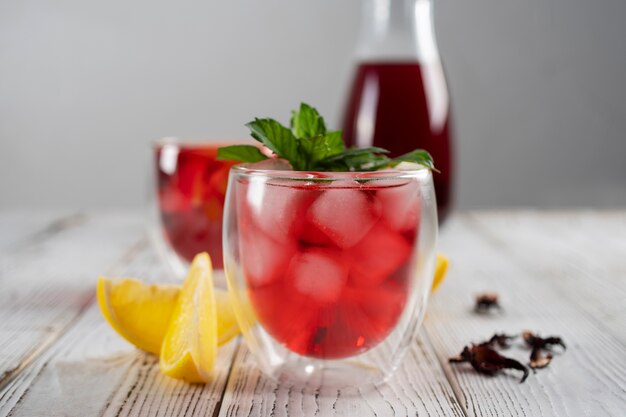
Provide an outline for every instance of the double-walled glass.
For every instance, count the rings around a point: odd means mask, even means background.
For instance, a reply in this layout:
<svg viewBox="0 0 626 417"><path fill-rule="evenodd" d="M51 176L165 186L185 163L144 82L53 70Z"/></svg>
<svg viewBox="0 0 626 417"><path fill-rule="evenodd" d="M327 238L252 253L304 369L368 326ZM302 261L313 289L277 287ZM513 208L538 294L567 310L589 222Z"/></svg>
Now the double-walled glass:
<svg viewBox="0 0 626 417"><path fill-rule="evenodd" d="M227 282L236 315L249 348L266 374L282 383L308 388L359 386L381 383L393 373L413 339L424 314L432 281L437 224L436 204L431 173L428 169L350 173L314 173L255 169L251 166L239 165L231 169L226 199L223 248Z"/></svg>
<svg viewBox="0 0 626 417"><path fill-rule="evenodd" d="M153 178L151 194L151 216L150 220L152 240L162 258L172 269L177 277L182 279L187 273L189 263L198 252L208 252L218 275L217 282L223 284L219 275L222 268L222 240L223 208L229 171L234 162L216 160L218 148L225 145L221 142L201 141L184 141L174 138L165 138L153 144Z"/></svg>

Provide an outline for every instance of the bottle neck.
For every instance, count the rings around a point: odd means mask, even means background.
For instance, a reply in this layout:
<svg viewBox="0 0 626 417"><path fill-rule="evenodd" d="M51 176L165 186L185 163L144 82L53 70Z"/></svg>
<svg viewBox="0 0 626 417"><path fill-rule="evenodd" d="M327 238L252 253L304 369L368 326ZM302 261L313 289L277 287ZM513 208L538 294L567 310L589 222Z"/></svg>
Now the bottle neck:
<svg viewBox="0 0 626 417"><path fill-rule="evenodd" d="M363 7L360 40L356 52L358 60L365 61L406 61L430 62L439 60L433 24L432 0L363 0Z"/></svg>

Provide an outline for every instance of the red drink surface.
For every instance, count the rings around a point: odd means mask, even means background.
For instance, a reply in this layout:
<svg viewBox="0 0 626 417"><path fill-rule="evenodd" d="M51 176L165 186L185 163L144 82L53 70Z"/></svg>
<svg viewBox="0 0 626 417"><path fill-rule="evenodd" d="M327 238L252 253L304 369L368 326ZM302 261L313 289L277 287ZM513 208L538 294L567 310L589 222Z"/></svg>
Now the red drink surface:
<svg viewBox="0 0 626 417"><path fill-rule="evenodd" d="M303 355L320 358L341 358L364 352L380 343L395 327L405 308L415 269L415 249L420 205L417 184L406 180L385 181L387 185L370 186L352 181L343 181L324 184L306 183L290 180L273 180L269 183L252 183L240 179L237 189L240 255L251 301L260 323L276 339L290 350Z"/></svg>
<svg viewBox="0 0 626 417"><path fill-rule="evenodd" d="M229 171L234 162L216 160L218 145L176 145L159 146L156 150L156 167L158 174L158 202L165 238L177 255L190 262L197 253L207 251L211 257L214 268L223 269L222 244L222 224L224 203Z"/></svg>
<svg viewBox="0 0 626 417"><path fill-rule="evenodd" d="M361 64L356 71L343 120L343 131L347 146L363 147L376 146L388 149L394 157L421 147L430 152L440 173L433 173L438 208L439 222L443 221L450 210L451 198L451 148L449 107L448 98L444 75L439 64L423 65L413 62L384 63L372 62Z"/></svg>

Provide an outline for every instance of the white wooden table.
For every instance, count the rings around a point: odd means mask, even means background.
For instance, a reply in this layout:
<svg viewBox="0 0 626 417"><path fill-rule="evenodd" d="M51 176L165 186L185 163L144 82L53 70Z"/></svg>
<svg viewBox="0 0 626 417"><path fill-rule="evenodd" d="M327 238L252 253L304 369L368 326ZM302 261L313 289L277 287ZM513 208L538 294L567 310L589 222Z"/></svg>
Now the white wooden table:
<svg viewBox="0 0 626 417"><path fill-rule="evenodd" d="M212 383L203 386L189 385L160 375L156 358L136 350L107 327L93 301L97 275L137 276L156 281L167 279L167 272L159 264L145 237L143 220L139 212L64 213L56 212L0 212L0 416L267 416L342 415L365 416L626 416L626 211L516 212L479 212L456 214L441 232L440 247L452 259L448 279L434 297L419 336L393 380L378 390L367 392L356 390L322 392L312 396L280 387L262 377L240 339L222 347ZM569 349L521 385L515 371L490 378L476 373L466 364L450 365L446 359L459 353L464 345L491 337L494 332L518 333L525 329L563 337ZM487 290L501 294L502 314L478 315L472 312L474 294ZM505 354L527 361L529 351L515 345Z"/></svg>

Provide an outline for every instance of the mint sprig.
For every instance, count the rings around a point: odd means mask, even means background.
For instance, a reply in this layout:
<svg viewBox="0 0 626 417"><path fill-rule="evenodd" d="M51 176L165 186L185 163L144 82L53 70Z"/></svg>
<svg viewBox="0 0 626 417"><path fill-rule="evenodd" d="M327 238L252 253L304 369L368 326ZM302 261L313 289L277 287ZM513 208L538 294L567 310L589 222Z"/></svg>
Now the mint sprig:
<svg viewBox="0 0 626 417"><path fill-rule="evenodd" d="M395 158L389 158L385 149L376 147L362 148L345 148L341 131L327 131L325 121L315 108L305 103L301 103L300 108L293 111L289 129L276 120L268 118L261 119L257 118L245 125L251 130L251 136L271 150L277 157L288 160L294 169L300 171L372 171L397 165L402 162L414 162L436 171L432 158L428 152L418 149ZM250 145L234 145L218 148L218 159L254 163L268 158L257 147Z"/></svg>

